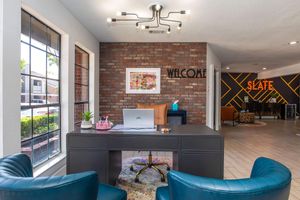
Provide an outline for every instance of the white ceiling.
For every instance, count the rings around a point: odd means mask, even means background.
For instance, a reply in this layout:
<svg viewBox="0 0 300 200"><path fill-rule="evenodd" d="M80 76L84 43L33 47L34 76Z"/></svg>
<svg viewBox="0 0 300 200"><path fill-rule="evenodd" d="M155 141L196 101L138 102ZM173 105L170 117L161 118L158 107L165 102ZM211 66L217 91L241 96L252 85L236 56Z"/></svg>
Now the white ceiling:
<svg viewBox="0 0 300 200"><path fill-rule="evenodd" d="M271 69L293 64L300 62L300 45L294 46L289 46L288 42L295 40L300 40L300 0L157 0L152 1L146 0L60 0L83 25L101 42L207 42L211 44L212 48L222 62L224 68L229 65L232 71L237 71L258 72L264 67ZM191 15L187 16L180 15L178 19L183 20L183 26L181 31L174 30L171 34L152 35L144 31L137 31L135 27L135 23L128 23L116 25L108 25L106 21L107 17L115 17L117 11L135 12L142 16L151 16L151 12L148 8L150 4L156 2L163 4L166 12L187 9L191 10Z"/></svg>

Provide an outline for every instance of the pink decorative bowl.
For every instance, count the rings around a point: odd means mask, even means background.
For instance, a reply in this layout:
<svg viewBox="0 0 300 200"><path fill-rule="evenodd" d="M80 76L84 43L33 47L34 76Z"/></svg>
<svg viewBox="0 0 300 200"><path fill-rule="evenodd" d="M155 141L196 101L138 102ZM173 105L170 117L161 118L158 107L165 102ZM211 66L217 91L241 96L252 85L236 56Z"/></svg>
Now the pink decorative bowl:
<svg viewBox="0 0 300 200"><path fill-rule="evenodd" d="M110 130L112 127L113 123L109 121L100 121L96 123L96 129L99 130L104 130L102 131L106 130Z"/></svg>

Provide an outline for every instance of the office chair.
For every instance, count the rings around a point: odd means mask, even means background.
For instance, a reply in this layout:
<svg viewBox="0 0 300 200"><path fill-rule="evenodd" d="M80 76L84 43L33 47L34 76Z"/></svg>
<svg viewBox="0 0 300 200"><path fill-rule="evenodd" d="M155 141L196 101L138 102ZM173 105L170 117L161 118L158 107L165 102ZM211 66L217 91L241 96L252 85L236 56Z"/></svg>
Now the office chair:
<svg viewBox="0 0 300 200"><path fill-rule="evenodd" d="M151 150L148 155L148 158L147 162L134 162L134 163L130 168L131 171L135 171L134 169L134 165L143 166L143 168L138 171L137 172L135 178L135 182L139 182L139 177L142 173L148 169L152 169L156 171L160 174L161 178L161 182L165 182L165 174L157 167L160 166L166 166L168 171L170 170L168 163L158 162L153 162L153 158ZM167 123L167 104L158 104L154 105L144 104L137 104L137 108L140 109L154 109L154 114L155 118L154 121L155 125L166 125Z"/></svg>

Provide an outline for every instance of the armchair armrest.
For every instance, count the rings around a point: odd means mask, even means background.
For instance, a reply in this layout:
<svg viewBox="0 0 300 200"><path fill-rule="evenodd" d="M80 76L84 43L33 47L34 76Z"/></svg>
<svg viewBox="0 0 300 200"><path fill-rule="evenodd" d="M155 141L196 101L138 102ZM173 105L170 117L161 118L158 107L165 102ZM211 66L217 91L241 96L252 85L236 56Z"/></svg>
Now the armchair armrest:
<svg viewBox="0 0 300 200"><path fill-rule="evenodd" d="M271 199L274 200L278 200L287 199L284 197L288 196L290 183L288 181L283 184L281 183L281 179L275 179L271 177L271 182L269 177L263 177L250 179L250 178L245 179L229 180L222 180L195 176L175 171L171 171L168 175L169 193L170 199L175 200L189 199L210 200L223 199L221 200L230 199L244 199L267 200Z"/></svg>
<svg viewBox="0 0 300 200"><path fill-rule="evenodd" d="M94 172L86 172L58 177L24 178L20 177L10 176L1 176L0 179L1 186L0 191L0 199L3 200L67 200L65 199L80 200L87 199L92 200L96 200L98 192L98 183L97 174Z"/></svg>
<svg viewBox="0 0 300 200"><path fill-rule="evenodd" d="M21 177L32 177L33 175L33 171L31 161L29 157L27 155L23 154L16 154L16 155L3 158L0 161L1 164L0 169L0 177L3 176L8 176L6 175Z"/></svg>

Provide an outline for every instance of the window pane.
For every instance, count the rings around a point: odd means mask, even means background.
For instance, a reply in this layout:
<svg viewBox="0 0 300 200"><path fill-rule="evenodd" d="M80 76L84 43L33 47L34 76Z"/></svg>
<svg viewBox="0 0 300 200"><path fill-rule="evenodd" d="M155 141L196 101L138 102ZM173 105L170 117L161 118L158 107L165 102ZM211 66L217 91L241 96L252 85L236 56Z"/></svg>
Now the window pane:
<svg viewBox="0 0 300 200"><path fill-rule="evenodd" d="M47 54L47 77L50 78L55 79L59 79L59 58L50 54Z"/></svg>
<svg viewBox="0 0 300 200"><path fill-rule="evenodd" d="M47 134L40 137L33 139L33 151L32 162L34 166L39 164L44 161L48 159L48 134Z"/></svg>
<svg viewBox="0 0 300 200"><path fill-rule="evenodd" d="M24 105L29 105L30 99L30 77L25 75L21 75L21 103L22 107Z"/></svg>
<svg viewBox="0 0 300 200"><path fill-rule="evenodd" d="M49 131L53 131L59 129L60 127L60 111L59 107L49 107Z"/></svg>
<svg viewBox="0 0 300 200"><path fill-rule="evenodd" d="M33 109L33 136L37 136L41 134L47 133L48 131L48 108L46 107L44 108L39 108Z"/></svg>
<svg viewBox="0 0 300 200"><path fill-rule="evenodd" d="M20 84L21 90L21 113L20 117L22 145L22 152L30 156L34 167L60 152L60 111L59 98L60 60L60 35L29 14L22 10L21 45L20 69L21 73L21 80ZM35 108L39 106L42 108Z"/></svg>
<svg viewBox="0 0 300 200"><path fill-rule="evenodd" d="M34 18L31 18L31 43L32 45L44 50L46 50L47 38L47 27L43 24Z"/></svg>
<svg viewBox="0 0 300 200"><path fill-rule="evenodd" d="M47 48L47 52L51 53L57 56L59 56L59 41L60 39L59 34L58 34L52 30L48 28L48 44L49 46Z"/></svg>
<svg viewBox="0 0 300 200"><path fill-rule="evenodd" d="M82 113L88 111L89 109L89 107L87 103L85 104L75 104L75 123L80 123L82 119Z"/></svg>
<svg viewBox="0 0 300 200"><path fill-rule="evenodd" d="M76 66L75 71L76 71L75 74L76 72L75 79L75 83L80 84L88 85L88 77L89 77L88 73L88 69L87 69L80 67Z"/></svg>
<svg viewBox="0 0 300 200"><path fill-rule="evenodd" d="M33 47L31 47L31 74L36 76L45 77L46 77L46 53Z"/></svg>
<svg viewBox="0 0 300 200"><path fill-rule="evenodd" d="M32 140L27 140L29 141L25 141L21 143L21 152L27 155L31 158L32 158Z"/></svg>
<svg viewBox="0 0 300 200"><path fill-rule="evenodd" d="M47 92L48 103L51 104L55 103L59 103L59 82L57 81L52 80L48 80L47 83L47 88L48 94Z"/></svg>
<svg viewBox="0 0 300 200"><path fill-rule="evenodd" d="M60 132L58 131L54 131L56 132L49 133L49 149L50 157L51 157L59 153L60 153Z"/></svg>
<svg viewBox="0 0 300 200"><path fill-rule="evenodd" d="M30 15L23 11L21 17L21 40L25 42L29 43L30 27Z"/></svg>
<svg viewBox="0 0 300 200"><path fill-rule="evenodd" d="M20 65L20 69L21 73L29 74L30 73L29 68L30 59L29 58L29 45L25 44L26 43L21 43L21 54Z"/></svg>
<svg viewBox="0 0 300 200"><path fill-rule="evenodd" d="M22 141L27 139L31 138L32 134L32 119L31 115L32 117L31 109L27 109L25 110L21 110L21 139Z"/></svg>
<svg viewBox="0 0 300 200"><path fill-rule="evenodd" d="M33 105L37 105L46 104L46 79L39 78L33 77L31 77L31 104Z"/></svg>
<svg viewBox="0 0 300 200"><path fill-rule="evenodd" d="M75 49L75 63L78 65L80 65L86 68L88 68L89 58L89 57L88 53L87 53L81 49L77 47Z"/></svg>
<svg viewBox="0 0 300 200"><path fill-rule="evenodd" d="M89 101L88 100L88 88L87 86L77 85L76 83L75 88L75 102Z"/></svg>

